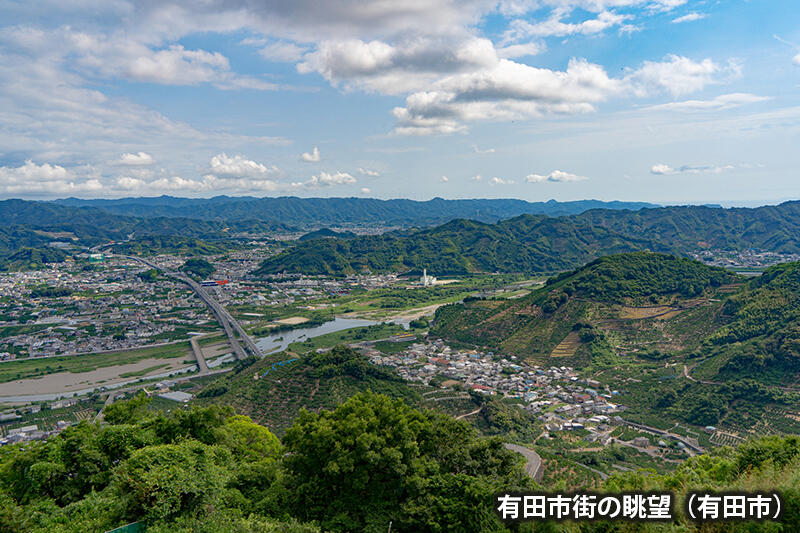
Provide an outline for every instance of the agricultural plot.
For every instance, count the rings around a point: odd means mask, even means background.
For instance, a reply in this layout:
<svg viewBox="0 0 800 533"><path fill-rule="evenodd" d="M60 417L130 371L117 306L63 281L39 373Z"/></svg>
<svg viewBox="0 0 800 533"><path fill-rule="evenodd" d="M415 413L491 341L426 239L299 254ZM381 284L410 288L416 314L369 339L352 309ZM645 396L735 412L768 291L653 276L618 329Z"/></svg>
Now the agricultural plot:
<svg viewBox="0 0 800 533"><path fill-rule="evenodd" d="M663 318L670 318L677 315L681 310L671 306L652 306L638 307L624 306L620 309L619 318L624 319L649 319L658 317Z"/></svg>
<svg viewBox="0 0 800 533"><path fill-rule="evenodd" d="M575 331L572 331L555 347L551 353L551 357L573 357L581 344L579 333Z"/></svg>

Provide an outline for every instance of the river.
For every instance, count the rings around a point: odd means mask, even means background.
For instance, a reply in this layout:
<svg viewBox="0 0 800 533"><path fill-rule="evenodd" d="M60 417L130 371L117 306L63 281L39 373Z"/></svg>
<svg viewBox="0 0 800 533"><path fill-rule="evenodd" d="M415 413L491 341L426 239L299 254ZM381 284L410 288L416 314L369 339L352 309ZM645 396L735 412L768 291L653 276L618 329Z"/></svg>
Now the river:
<svg viewBox="0 0 800 533"><path fill-rule="evenodd" d="M261 337L256 340L256 344L261 351L265 354L273 353L284 350L292 343L351 328L362 327L378 324L379 322L368 320L336 317L335 319L315 327L297 329L279 332L273 335L265 337Z"/></svg>

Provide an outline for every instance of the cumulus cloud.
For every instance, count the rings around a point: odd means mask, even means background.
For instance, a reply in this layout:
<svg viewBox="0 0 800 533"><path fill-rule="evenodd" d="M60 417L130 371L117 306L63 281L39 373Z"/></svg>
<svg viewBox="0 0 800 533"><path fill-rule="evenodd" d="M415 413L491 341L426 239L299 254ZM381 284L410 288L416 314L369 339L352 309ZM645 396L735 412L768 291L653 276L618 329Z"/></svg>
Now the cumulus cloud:
<svg viewBox="0 0 800 533"><path fill-rule="evenodd" d="M95 177L79 177L72 171L58 165L52 165L48 163L37 164L30 160L26 160L24 164L18 167L10 167L4 166L0 167L0 193L7 194L19 194L23 193L48 195L57 194L90 193L102 189L102 184Z"/></svg>
<svg viewBox="0 0 800 533"><path fill-rule="evenodd" d="M731 93L718 96L714 98L706 100L690 100L657 105L649 107L645 109L659 111L663 110L672 111L689 111L720 110L738 107L743 105L763 102L771 99L768 97L760 96L748 93Z"/></svg>
<svg viewBox="0 0 800 533"><path fill-rule="evenodd" d="M669 175L685 173L692 174L710 173L717 174L736 168L732 165L716 166L695 166L685 165L675 168L663 163L661 164L657 164L652 167L650 173L656 175Z"/></svg>
<svg viewBox="0 0 800 533"><path fill-rule="evenodd" d="M339 171L332 174L324 171L312 177L309 181L303 183L303 186L309 188L328 187L338 185L348 185L355 184L358 180L348 173Z"/></svg>
<svg viewBox="0 0 800 533"><path fill-rule="evenodd" d="M700 90L710 84L717 82L716 76L722 74L730 76L736 76L740 74L741 67L734 61L723 67L708 58L698 62L686 57L674 55L668 55L662 62L645 61L640 68L629 73L626 78L637 96L646 96L666 91L676 97Z"/></svg>
<svg viewBox="0 0 800 533"><path fill-rule="evenodd" d="M473 37L465 38L440 38L419 37L392 44L380 40L366 41L351 39L321 42L315 51L305 55L303 61L296 66L301 73L317 72L333 84L348 89L362 89L389 94L400 94L423 88L442 76L450 73L467 72L489 67L497 62L498 56L493 44L487 39Z"/></svg>
<svg viewBox="0 0 800 533"><path fill-rule="evenodd" d="M672 23L680 23L691 22L703 19L707 17L707 14L694 12L691 12L687 14L676 18L672 20Z"/></svg>
<svg viewBox="0 0 800 533"><path fill-rule="evenodd" d="M482 181L482 175L478 174L471 178L472 181L476 181L477 182Z"/></svg>
<svg viewBox="0 0 800 533"><path fill-rule="evenodd" d="M360 191L361 193L366 195L367 194L371 194L371 189L364 187L365 188L361 188Z"/></svg>
<svg viewBox="0 0 800 533"><path fill-rule="evenodd" d="M530 174L526 176L525 181L531 183L553 182L553 183L582 181L589 178L559 170L555 170L546 175L534 174Z"/></svg>
<svg viewBox="0 0 800 533"><path fill-rule="evenodd" d="M440 181L442 183L447 183L449 180L447 176L446 175L442 175L444 176L441 176Z"/></svg>
<svg viewBox="0 0 800 533"><path fill-rule="evenodd" d="M268 166L245 158L241 155L229 156L225 153L221 153L211 158L209 168L209 174L219 178L257 177L261 177L278 173L279 169L273 165Z"/></svg>
<svg viewBox="0 0 800 533"><path fill-rule="evenodd" d="M800 53L799 53L793 57L793 60L792 60L795 65L800 66Z"/></svg>
<svg viewBox="0 0 800 533"><path fill-rule="evenodd" d="M359 167L358 172L363 175L371 177L378 177L380 176L380 172L370 169Z"/></svg>
<svg viewBox="0 0 800 533"><path fill-rule="evenodd" d="M151 155L145 152L141 152L135 153L125 153L120 156L118 163L127 166L145 166L152 165L154 161Z"/></svg>
<svg viewBox="0 0 800 533"><path fill-rule="evenodd" d="M307 162L319 162L321 157L319 152L318 147L314 146L311 152L306 152L302 153L300 157L302 161Z"/></svg>
<svg viewBox="0 0 800 533"><path fill-rule="evenodd" d="M453 133L464 129L462 121L489 120L509 120L515 118L537 116L552 113L580 113L594 110L594 104L623 91L626 85L621 81L610 78L601 66L582 60L573 59L569 63L566 71L560 72L526 65L503 59L493 69L447 77L435 83L429 91L413 93L406 98L406 105L392 110L399 123L394 132L404 134Z"/></svg>
<svg viewBox="0 0 800 533"><path fill-rule="evenodd" d="M489 181L490 184L495 185L506 185L513 184L516 183L512 180L507 180L502 178L496 177L492 177Z"/></svg>

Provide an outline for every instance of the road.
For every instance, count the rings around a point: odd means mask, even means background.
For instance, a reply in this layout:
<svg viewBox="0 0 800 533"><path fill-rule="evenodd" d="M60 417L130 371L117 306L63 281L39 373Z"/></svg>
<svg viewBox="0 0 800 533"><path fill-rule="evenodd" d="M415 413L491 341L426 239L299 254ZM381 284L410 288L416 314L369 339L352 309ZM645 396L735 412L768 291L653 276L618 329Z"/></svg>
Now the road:
<svg viewBox="0 0 800 533"><path fill-rule="evenodd" d="M510 450L522 454L526 459L525 470L528 475L534 479L537 483L541 483L544 470L541 458L536 452L528 448L516 444L504 443L505 447Z"/></svg>
<svg viewBox="0 0 800 533"><path fill-rule="evenodd" d="M201 285L183 273L166 270L148 260L134 256L123 256L128 259L140 262L151 268L159 271L188 285L211 310L227 335L236 358L240 360L247 357L247 353L237 338L236 332L252 354L260 357L264 357L260 350L238 322L229 314L225 308L205 291Z"/></svg>
<svg viewBox="0 0 800 533"><path fill-rule="evenodd" d="M199 373L202 374L208 373L209 369L206 362L205 357L200 346L198 341L196 337L192 337L190 340L191 347L197 361Z"/></svg>

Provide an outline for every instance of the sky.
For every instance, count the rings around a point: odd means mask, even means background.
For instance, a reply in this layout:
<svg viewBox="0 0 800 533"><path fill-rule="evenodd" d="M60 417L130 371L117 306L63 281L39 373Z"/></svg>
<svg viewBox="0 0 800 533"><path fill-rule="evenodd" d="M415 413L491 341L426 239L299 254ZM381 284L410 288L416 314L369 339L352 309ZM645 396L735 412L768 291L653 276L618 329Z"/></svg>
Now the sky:
<svg viewBox="0 0 800 533"><path fill-rule="evenodd" d="M662 204L711 203L754 205L800 198L800 8L798 0L291 0L139 0L0 0L0 198L107 198L163 195L204 198L219 195L408 198L519 198L531 201L588 199L646 201Z"/></svg>

